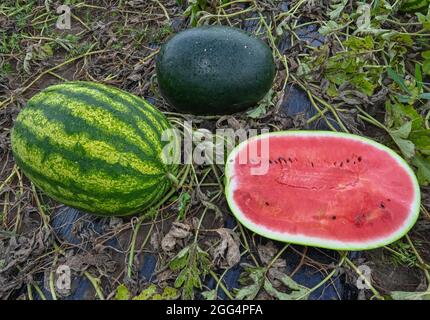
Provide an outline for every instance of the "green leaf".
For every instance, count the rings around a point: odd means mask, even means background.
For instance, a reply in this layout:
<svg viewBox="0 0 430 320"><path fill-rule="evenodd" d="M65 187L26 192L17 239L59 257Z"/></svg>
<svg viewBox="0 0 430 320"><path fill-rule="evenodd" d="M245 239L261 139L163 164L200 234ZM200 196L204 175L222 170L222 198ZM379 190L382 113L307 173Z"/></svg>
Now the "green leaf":
<svg viewBox="0 0 430 320"><path fill-rule="evenodd" d="M327 94L332 97L337 97L339 96L339 92L336 87L333 83L330 83L330 84L327 90Z"/></svg>
<svg viewBox="0 0 430 320"><path fill-rule="evenodd" d="M386 41L392 41L393 38L398 35L398 32L396 31L388 31L390 32L383 33L381 36L382 39Z"/></svg>
<svg viewBox="0 0 430 320"><path fill-rule="evenodd" d="M409 159L413 157L415 153L415 145L409 140L398 138L393 137L393 138L395 142L398 146L405 158Z"/></svg>
<svg viewBox="0 0 430 320"><path fill-rule="evenodd" d="M187 279L188 273L188 269L185 268L181 270L181 271L177 277L174 284L175 288L180 288L184 284Z"/></svg>
<svg viewBox="0 0 430 320"><path fill-rule="evenodd" d="M421 185L426 185L430 184L430 159L428 156L427 158L417 155L413 158L412 162L414 166L418 169L417 173L417 177Z"/></svg>
<svg viewBox="0 0 430 320"><path fill-rule="evenodd" d="M172 300L177 299L179 295L177 289L168 286L164 288L162 294L158 293L157 287L155 284L151 284L138 295L133 298L132 300Z"/></svg>
<svg viewBox="0 0 430 320"><path fill-rule="evenodd" d="M190 194L187 192L182 192L179 198L178 218L179 220L183 220L185 217L189 202L190 202L191 198Z"/></svg>
<svg viewBox="0 0 430 320"><path fill-rule="evenodd" d="M392 138L399 148L402 153L405 157L405 158L409 159L413 157L415 153L415 145L409 140L407 140L412 128L412 121L408 121L399 128L395 130L389 130L389 133Z"/></svg>
<svg viewBox="0 0 430 320"><path fill-rule="evenodd" d="M419 12L415 13L418 18L418 20L423 26L423 31L427 31L430 30L430 11L426 14L428 15L425 15Z"/></svg>
<svg viewBox="0 0 430 320"><path fill-rule="evenodd" d="M419 64L417 62L415 65L415 75L418 91L418 92L422 92L423 84L423 80L421 68Z"/></svg>
<svg viewBox="0 0 430 320"><path fill-rule="evenodd" d="M336 2L330 6L332 9L332 10L329 14L330 20L337 20L343 11L349 0L338 0L333 2Z"/></svg>
<svg viewBox="0 0 430 320"><path fill-rule="evenodd" d="M272 88L269 91L261 101L257 107L251 110L247 111L247 116L254 119L260 118L260 117L265 115L267 111L267 109L274 105L272 101L272 96L274 92Z"/></svg>
<svg viewBox="0 0 430 320"><path fill-rule="evenodd" d="M149 300L153 295L157 293L157 288L155 284L151 284L148 288L144 289L139 295L134 297L133 300Z"/></svg>
<svg viewBox="0 0 430 320"><path fill-rule="evenodd" d="M414 107L413 105L406 104L406 105L399 103L392 104L388 101L386 105L388 119L388 123L387 123L389 127L398 127L402 125L408 121L412 121L412 130L420 130L424 122L423 118L421 116Z"/></svg>
<svg viewBox="0 0 430 320"><path fill-rule="evenodd" d="M421 13L417 12L416 15L418 19L419 22L421 23L425 23L426 21L427 20L425 15Z"/></svg>
<svg viewBox="0 0 430 320"><path fill-rule="evenodd" d="M419 95L419 98L422 99L430 100L430 93L423 93Z"/></svg>
<svg viewBox="0 0 430 320"><path fill-rule="evenodd" d="M162 293L161 296L161 300L174 300L178 298L179 294L177 289L168 286L164 288Z"/></svg>
<svg viewBox="0 0 430 320"><path fill-rule="evenodd" d="M409 89L406 85L403 78L393 69L391 67L387 67L387 72L389 77L399 85L406 93L411 94L410 90Z"/></svg>
<svg viewBox="0 0 430 320"><path fill-rule="evenodd" d="M430 60L425 60L423 63L422 69L423 67L423 73L427 75L430 75Z"/></svg>
<svg viewBox="0 0 430 320"><path fill-rule="evenodd" d="M187 247L183 248L171 261L169 264L169 267L174 271L180 270L186 266L188 258L188 255L190 248L188 245Z"/></svg>
<svg viewBox="0 0 430 320"><path fill-rule="evenodd" d="M420 128L412 131L409 137L409 141L410 140L415 144L416 148L421 154L428 155L430 156L430 129L424 129Z"/></svg>
<svg viewBox="0 0 430 320"><path fill-rule="evenodd" d="M306 300L311 292L309 288L302 286L297 283L290 277L284 273L280 272L275 272L276 279L282 282L282 284L290 289L290 293L282 292L273 287L272 283L267 279L264 284L264 289L272 296L280 300Z"/></svg>
<svg viewBox="0 0 430 320"><path fill-rule="evenodd" d="M175 281L174 286L176 288L182 288L182 299L194 299L194 288L201 289L202 285L200 277L204 277L209 271L211 264L208 253L204 251L194 242L180 251L170 263L169 266L173 271L180 271Z"/></svg>
<svg viewBox="0 0 430 320"><path fill-rule="evenodd" d="M257 267L249 267L245 269L247 273L247 278L250 280L251 284L245 286L238 290L236 294L236 299L241 300L254 300L258 294L264 283L265 279L265 275L266 269Z"/></svg>
<svg viewBox="0 0 430 320"><path fill-rule="evenodd" d="M405 139L408 138L409 134L411 133L412 127L412 121L407 121L409 122L404 123L401 127L396 130L390 130L390 134L399 138Z"/></svg>
<svg viewBox="0 0 430 320"><path fill-rule="evenodd" d="M351 36L346 40L343 43L343 45L349 48L354 50L361 51L373 50L374 48L374 41L372 36L367 35L364 38L355 36Z"/></svg>
<svg viewBox="0 0 430 320"><path fill-rule="evenodd" d="M426 50L428 51L423 51L421 54L423 58L427 60L430 59L430 50Z"/></svg>
<svg viewBox="0 0 430 320"><path fill-rule="evenodd" d="M128 289L125 285L126 284L122 284L117 287L115 296L115 300L129 300L131 295Z"/></svg>
<svg viewBox="0 0 430 320"><path fill-rule="evenodd" d="M312 70L311 69L307 63L300 63L297 69L297 75L300 76L304 76L310 74Z"/></svg>
<svg viewBox="0 0 430 320"><path fill-rule="evenodd" d="M378 84L375 84L367 78L358 76L358 77L353 78L351 81L355 86L358 89L364 93L368 96L372 96L377 85Z"/></svg>
<svg viewBox="0 0 430 320"><path fill-rule="evenodd" d="M316 51L316 55L310 62L305 61L308 65L310 70L321 69L325 78L332 84L336 84L338 87L349 83L357 90L369 96L373 95L376 88L380 86L381 81L381 77L384 71L383 67L376 64L373 59L369 56L368 51L374 50L374 39L370 36L362 37L352 36L343 42L345 50L337 53L333 56L328 57L329 52L321 50ZM329 90L328 92L330 96L336 96L336 89L329 85ZM311 75L316 72L308 72Z"/></svg>
<svg viewBox="0 0 430 320"><path fill-rule="evenodd" d="M214 290L205 291L201 293L205 300L217 300L217 290L213 289Z"/></svg>
<svg viewBox="0 0 430 320"><path fill-rule="evenodd" d="M340 29L341 29L341 26L336 23L335 21L331 20L327 22L327 24L319 28L318 32L321 34L326 36L327 35L331 33Z"/></svg>
<svg viewBox="0 0 430 320"><path fill-rule="evenodd" d="M259 118L264 115L266 114L266 107L263 105L259 105L259 106L246 112L246 115L250 118L255 119Z"/></svg>

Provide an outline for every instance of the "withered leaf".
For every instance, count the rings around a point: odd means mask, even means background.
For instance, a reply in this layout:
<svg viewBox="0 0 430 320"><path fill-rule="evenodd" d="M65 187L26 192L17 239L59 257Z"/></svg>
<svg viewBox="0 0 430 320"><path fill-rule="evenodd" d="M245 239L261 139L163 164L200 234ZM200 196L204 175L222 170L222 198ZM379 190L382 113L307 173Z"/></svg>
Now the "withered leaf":
<svg viewBox="0 0 430 320"><path fill-rule="evenodd" d="M190 229L191 229L189 225L183 223L177 222L173 222L172 226L170 230L164 237L162 240L161 245L163 251L169 251L173 250L176 244L178 239L184 239L191 235Z"/></svg>
<svg viewBox="0 0 430 320"><path fill-rule="evenodd" d="M214 253L214 260L220 262L220 267L231 267L237 264L240 260L239 237L230 229L224 228L220 228L215 231L220 235L221 239L221 243L215 248Z"/></svg>

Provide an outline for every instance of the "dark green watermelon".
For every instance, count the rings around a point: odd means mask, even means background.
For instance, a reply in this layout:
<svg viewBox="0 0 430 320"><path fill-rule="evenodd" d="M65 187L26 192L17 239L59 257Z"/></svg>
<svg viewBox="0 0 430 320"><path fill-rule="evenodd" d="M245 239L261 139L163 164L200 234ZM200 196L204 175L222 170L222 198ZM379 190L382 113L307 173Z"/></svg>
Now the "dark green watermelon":
<svg viewBox="0 0 430 320"><path fill-rule="evenodd" d="M241 111L254 106L264 97L271 87L275 76L275 66L272 53L268 45L261 40L250 36L239 29L221 26L205 26L184 31L171 38L161 49L157 59L156 68L158 81L160 90L165 99L176 109L182 112L197 114L229 114Z"/></svg>

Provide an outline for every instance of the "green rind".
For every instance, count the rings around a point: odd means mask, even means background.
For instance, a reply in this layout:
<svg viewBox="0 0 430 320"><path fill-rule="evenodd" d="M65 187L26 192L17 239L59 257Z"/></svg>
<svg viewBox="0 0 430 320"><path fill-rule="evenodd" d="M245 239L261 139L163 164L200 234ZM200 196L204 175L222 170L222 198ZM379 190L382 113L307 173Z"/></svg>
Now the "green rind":
<svg viewBox="0 0 430 320"><path fill-rule="evenodd" d="M166 164L162 161L161 152L167 142L160 141L163 131L171 127L165 116L144 100L116 88L94 83L77 81L51 86L36 95L28 101L28 105L18 116L11 134L12 150L18 165L36 186L56 200L87 212L102 215L128 215L144 209L159 200L171 185L168 174L177 175L178 166L174 164Z"/></svg>
<svg viewBox="0 0 430 320"><path fill-rule="evenodd" d="M282 131L271 133L265 133L242 142L232 150L227 159L225 170L225 193L228 204L231 210L239 222L247 228L254 232L274 240L296 244L310 246L339 250L368 250L384 246L400 239L411 229L418 219L420 211L420 188L416 177L413 171L403 158L389 148L370 139L350 134L327 131L310 131ZM363 242L349 242L329 241L320 238L304 236L301 237L284 233L274 232L257 225L245 218L241 211L236 205L232 197L233 193L232 187L234 171L234 159L239 150L252 140L267 136L267 135L278 136L325 136L342 137L366 143L386 152L390 155L403 167L410 177L414 187L415 198L412 204L409 218L404 226L391 236L379 240Z"/></svg>
<svg viewBox="0 0 430 320"><path fill-rule="evenodd" d="M167 43L163 45L157 57L156 66L157 79L161 93L174 108L182 112L197 114L229 114L241 111L256 105L266 94L272 86L276 71L272 53L268 45L259 39L250 36L246 33L239 29L223 26L204 26L183 31L171 38Z"/></svg>

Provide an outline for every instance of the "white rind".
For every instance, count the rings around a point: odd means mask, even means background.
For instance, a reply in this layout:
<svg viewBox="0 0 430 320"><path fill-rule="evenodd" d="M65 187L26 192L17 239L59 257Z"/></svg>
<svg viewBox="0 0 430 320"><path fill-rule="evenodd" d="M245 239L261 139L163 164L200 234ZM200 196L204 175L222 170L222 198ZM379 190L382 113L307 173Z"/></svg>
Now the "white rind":
<svg viewBox="0 0 430 320"><path fill-rule="evenodd" d="M370 139L350 134L326 131L279 131L279 132L265 133L251 138L241 143L232 150L227 159L225 170L225 192L228 204L232 212L240 223L252 231L271 239L279 241L331 249L342 250L366 250L384 246L389 244L401 238L410 230L417 220L420 212L420 190L418 182L414 173L405 160L392 150L385 146ZM301 137L334 137L363 142L385 152L397 161L397 162L409 175L414 186L414 199L411 206L408 217L395 233L394 231L390 236L368 241L362 241L358 242L329 240L311 236L292 234L272 230L257 224L248 219L235 203L233 196L236 186L234 180L234 168L236 155L251 141L267 137L267 136L276 137L276 136Z"/></svg>

